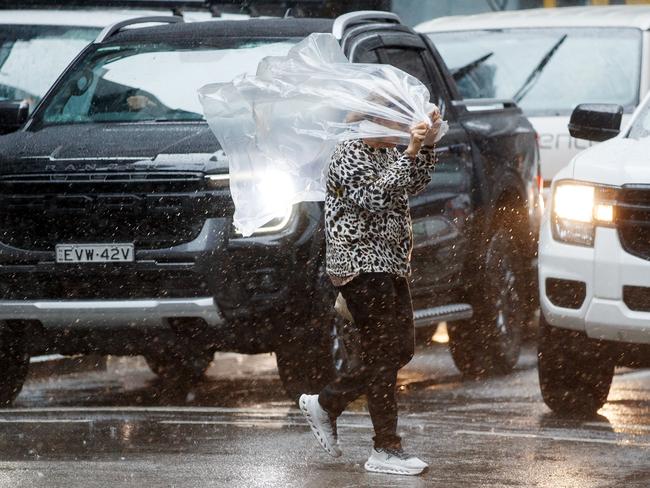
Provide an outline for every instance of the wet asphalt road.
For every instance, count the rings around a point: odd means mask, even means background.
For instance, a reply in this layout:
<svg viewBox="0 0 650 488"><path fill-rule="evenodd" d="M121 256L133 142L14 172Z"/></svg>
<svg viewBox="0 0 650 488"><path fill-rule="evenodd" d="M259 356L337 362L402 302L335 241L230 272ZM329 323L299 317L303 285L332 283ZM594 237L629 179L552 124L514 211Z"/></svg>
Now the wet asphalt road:
<svg viewBox="0 0 650 488"><path fill-rule="evenodd" d="M159 383L140 359L111 360L108 371L30 380L12 409L0 411L0 487L88 487L133 486L143 487L423 487L512 486L569 487L650 487L650 370L618 372L609 400L598 418L583 421L559 419L550 413L539 396L534 350L526 349L515 373L506 377L462 382L444 345L422 349L400 378L401 432L405 439L405 447L429 461L432 467L423 477L415 478L368 474L362 468L370 447L371 425L363 403L359 401L338 421L344 456L335 461L317 447L298 411L284 398L271 356L218 355L205 381L188 391Z"/></svg>

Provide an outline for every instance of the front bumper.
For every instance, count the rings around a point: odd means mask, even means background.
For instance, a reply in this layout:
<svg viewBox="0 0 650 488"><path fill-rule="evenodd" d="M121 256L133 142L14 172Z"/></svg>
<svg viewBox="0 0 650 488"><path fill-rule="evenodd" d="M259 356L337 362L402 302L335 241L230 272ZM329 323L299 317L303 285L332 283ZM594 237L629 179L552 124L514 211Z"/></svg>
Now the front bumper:
<svg viewBox="0 0 650 488"><path fill-rule="evenodd" d="M177 318L200 318L210 327L224 325L224 319L212 298L127 300L106 300L16 301L4 300L0 301L0 317L6 320L36 320L45 327L52 328L64 324L76 327L119 327L144 325L166 327L168 319Z"/></svg>
<svg viewBox="0 0 650 488"><path fill-rule="evenodd" d="M555 241L552 236L549 219L547 215L542 224L540 235L539 260L540 304L545 318L552 326L582 331L592 338L612 341L642 344L650 344L650 311L631 310L624 297L624 287L641 287L650 291L650 261L636 257L624 251L615 228L597 227L593 248L566 244ZM584 299L576 301L572 308L558 305L558 299L552 299L547 284L547 280L567 280L584 284Z"/></svg>
<svg viewBox="0 0 650 488"><path fill-rule="evenodd" d="M47 328L83 329L130 324L138 324L142 328L160 325L173 318L200 318L215 331L227 329L231 348L237 348L239 343L250 342L259 335L261 318L277 318L294 301L309 302L308 292L313 286L323 237L320 228L320 210L317 204L305 204L286 228L277 234L254 238L235 238L231 232L231 218L208 218L198 238L184 244L164 249L136 249L135 263L69 265L56 263L54 251L27 251L0 244L0 319L35 320Z"/></svg>

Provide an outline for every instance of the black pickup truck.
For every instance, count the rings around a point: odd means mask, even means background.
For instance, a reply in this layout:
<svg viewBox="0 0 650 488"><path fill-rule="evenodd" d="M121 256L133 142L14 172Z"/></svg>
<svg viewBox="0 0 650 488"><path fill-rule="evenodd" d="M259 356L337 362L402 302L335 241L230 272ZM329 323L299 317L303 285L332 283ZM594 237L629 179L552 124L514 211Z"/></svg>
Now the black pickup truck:
<svg viewBox="0 0 650 488"><path fill-rule="evenodd" d="M321 203L298 204L248 238L237 234L233 226L227 159L203 118L197 96L198 87L253 72L263 56L285 54L292 45L313 32L332 32L352 62L393 64L423 80L451 127L438 148L439 161L428 189L411 200L414 236L412 289L418 328L448 321L451 351L460 371L473 375L511 370L518 357L522 329L534 310L536 291L534 262L539 214L539 173L536 137L531 126L512 101L462 100L432 42L400 23L398 16L384 12L357 12L333 20L288 18L184 23L181 18L141 18L109 27L70 64L27 121L19 104L4 103L0 108L0 122L15 131L0 138L0 353L0 403L10 404L22 387L30 356L46 353L144 355L153 371L162 377L190 382L202 376L216 351L275 352L282 381L290 395L319 388L346 359L336 332L341 319L333 312L334 292L324 273L324 240Z"/></svg>

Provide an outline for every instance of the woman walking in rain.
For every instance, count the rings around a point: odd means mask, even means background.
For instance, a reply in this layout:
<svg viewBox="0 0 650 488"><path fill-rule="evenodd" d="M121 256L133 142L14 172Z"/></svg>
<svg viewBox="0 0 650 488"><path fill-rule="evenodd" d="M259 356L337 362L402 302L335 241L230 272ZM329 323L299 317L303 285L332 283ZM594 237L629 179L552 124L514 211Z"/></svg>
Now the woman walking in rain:
<svg viewBox="0 0 650 488"><path fill-rule="evenodd" d="M423 122L410 128L410 144L401 152L390 138L348 140L338 145L330 161L327 178L327 194L325 202L325 219L327 246L327 271L333 283L347 303L353 322L348 325L346 349L352 358L343 372L317 395L301 395L299 405L319 443L333 458L342 455L338 442L336 419L352 401L365 393L375 433L374 446L364 468L368 471L395 474L418 475L428 467L426 463L404 451L397 430L396 382L398 370L410 361L414 352L414 334L413 313L408 281L412 243L412 234L408 196L422 191L429 182L435 161L433 150L438 137L441 120L437 109L430 114L431 124ZM382 119L373 118L371 122L402 131L406 128Z"/></svg>

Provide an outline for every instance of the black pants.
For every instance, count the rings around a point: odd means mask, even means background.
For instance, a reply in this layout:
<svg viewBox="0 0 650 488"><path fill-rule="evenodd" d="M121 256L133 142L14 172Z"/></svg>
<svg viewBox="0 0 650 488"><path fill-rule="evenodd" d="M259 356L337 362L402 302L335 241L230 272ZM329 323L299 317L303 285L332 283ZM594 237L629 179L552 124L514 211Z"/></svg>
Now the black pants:
<svg viewBox="0 0 650 488"><path fill-rule="evenodd" d="M414 332L412 302L407 279L386 273L366 273L359 276L339 289L346 301L355 323L346 325L341 334L348 360L337 378L323 389L319 396L319 403L332 417L338 417L350 402L365 394L368 401L368 406L375 432L374 443L376 448L389 447L399 447L401 439L397 434L397 417L396 386L398 370L410 361L414 353Z"/></svg>

